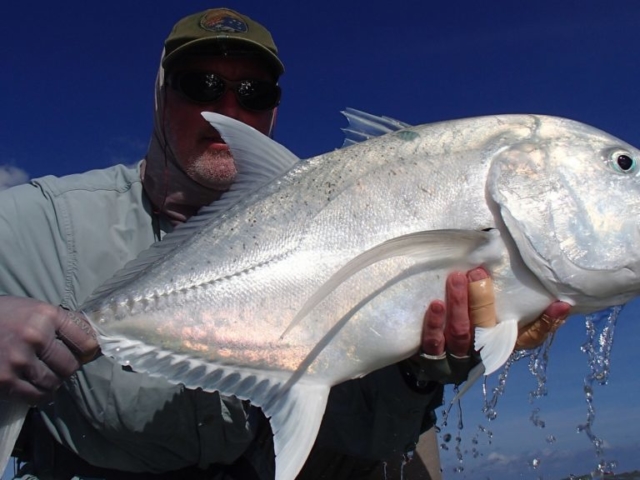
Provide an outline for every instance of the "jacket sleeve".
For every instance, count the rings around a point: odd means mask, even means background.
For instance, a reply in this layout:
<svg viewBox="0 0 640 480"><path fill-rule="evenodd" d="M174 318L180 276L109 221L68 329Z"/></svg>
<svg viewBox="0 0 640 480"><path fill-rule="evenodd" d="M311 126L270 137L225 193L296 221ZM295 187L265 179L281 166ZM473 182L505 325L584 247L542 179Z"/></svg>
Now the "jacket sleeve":
<svg viewBox="0 0 640 480"><path fill-rule="evenodd" d="M65 268L64 261L68 244L58 227L58 222L47 198L40 188L31 184L24 184L0 192L0 294L30 297L56 304L63 298L65 286Z"/></svg>
<svg viewBox="0 0 640 480"><path fill-rule="evenodd" d="M248 445L253 435L249 425L243 403L237 399L185 388L145 374L135 373L102 356L82 368L58 390L55 401L41 408L43 419L55 439L93 465L131 471L160 472L174 470L194 465L206 467L214 463L229 463L236 459ZM87 188L78 193L54 195L39 182L19 186L0 192L0 295L26 296L56 304L75 305L78 285L86 289L95 288L83 273L87 269L95 269L108 262L100 260L113 249L112 240L100 233L101 225L94 220L112 213L122 203L130 219L133 199L117 198L119 203L109 200L116 196L111 189L102 193ZM86 245L86 238L105 237L104 244ZM130 242L123 242L123 248L131 247ZM131 227L121 229L131 233Z"/></svg>

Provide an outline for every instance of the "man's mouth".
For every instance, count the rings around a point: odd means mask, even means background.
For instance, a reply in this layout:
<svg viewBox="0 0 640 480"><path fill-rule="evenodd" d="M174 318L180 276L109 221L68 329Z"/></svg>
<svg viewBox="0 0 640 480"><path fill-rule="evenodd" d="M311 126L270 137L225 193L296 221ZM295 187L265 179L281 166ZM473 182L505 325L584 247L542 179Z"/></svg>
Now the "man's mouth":
<svg viewBox="0 0 640 480"><path fill-rule="evenodd" d="M228 149L228 147L224 140L219 136L214 134L215 135L205 135L202 137L203 141L210 145L210 146L214 147L218 149Z"/></svg>

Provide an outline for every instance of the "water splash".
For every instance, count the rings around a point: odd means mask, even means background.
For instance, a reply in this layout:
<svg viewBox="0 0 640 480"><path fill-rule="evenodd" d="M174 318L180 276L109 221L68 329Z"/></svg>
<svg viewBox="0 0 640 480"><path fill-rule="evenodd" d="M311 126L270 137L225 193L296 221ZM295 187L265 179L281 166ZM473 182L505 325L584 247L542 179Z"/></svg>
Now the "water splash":
<svg viewBox="0 0 640 480"><path fill-rule="evenodd" d="M400 480L404 480L404 471L407 464L413 460L415 453L415 449L404 453L403 456L400 469Z"/></svg>
<svg viewBox="0 0 640 480"><path fill-rule="evenodd" d="M603 473L613 471L617 466L617 462L604 460L604 442L593 433L592 428L595 418L595 411L593 403L593 384L607 385L610 368L610 356L613 340L614 328L622 307L615 307L586 317L588 340L580 349L588 355L590 372L584 379L584 389L588 410L586 424L578 426L578 431L585 433L594 445L599 460L596 470L592 474L592 478L602 478ZM555 335L551 335L541 347L531 350L514 352L504 366L497 379L497 384L492 389L487 382L487 377L484 378L482 390L484 399L483 412L489 421L496 420L498 413L496 409L499 398L505 393L506 382L513 364L525 358L529 359L529 370L536 380L536 388L529 392L529 402L533 403L540 398L547 396L547 369L549 361L549 354ZM458 466L452 470L459 473L464 471L463 457L461 448L462 412L460 403L458 400L458 429L454 443ZM540 414L540 408L536 407L532 411L530 419L534 426L544 429L546 425ZM439 445L442 450L450 450L452 435L448 433L443 436L444 442ZM476 459L480 454L476 447L478 443L478 434L472 440L472 455ZM532 458L529 465L536 471L540 466L540 458ZM493 433L479 424L478 429L488 436L491 445ZM443 412L443 427L447 426L449 413L453 405ZM551 445L556 442L555 435L547 435L546 442ZM454 394L458 393L456 388Z"/></svg>
<svg viewBox="0 0 640 480"><path fill-rule="evenodd" d="M522 356L529 356L529 372L533 375L537 382L537 388L529 393L529 402L533 404L536 400L547 396L548 391L546 386L547 380L547 370L549 362L549 355L551 347L555 338L555 333L548 336L544 343L539 347L533 350L522 352Z"/></svg>
<svg viewBox="0 0 640 480"><path fill-rule="evenodd" d="M382 462L382 479L385 480L395 479L399 480L410 480L408 477L405 479L405 467L415 458L415 444L412 444L407 451L402 454L402 458L400 461L399 471L396 466L397 464L395 459L393 462L385 461Z"/></svg>
<svg viewBox="0 0 640 480"><path fill-rule="evenodd" d="M478 425L478 430L484 434L488 437L488 444L491 445L492 443L493 436L493 432L490 430L481 425Z"/></svg>
<svg viewBox="0 0 640 480"><path fill-rule="evenodd" d="M484 403L482 411L490 422L496 419L498 414L496 408L498 400L504 392L506 387L506 382L512 365L524 357L523 352L514 352L505 364L498 377L497 384L491 391L491 397L489 397L489 388L487 382L488 377L484 377L482 389Z"/></svg>
<svg viewBox="0 0 640 480"><path fill-rule="evenodd" d="M449 416L454 405L457 407L457 432L454 438L450 433L446 433L442 436L444 442L440 444L440 448L445 451L449 451L450 447L449 444L453 437L454 439L454 449L458 465L452 469L456 473L460 473L464 471L464 462L462 444L462 431L464 427L463 420L463 413L460 398L454 403L450 403L448 408L443 411L442 418L442 428L446 428L448 424ZM454 386L453 391L454 398L458 395L459 390L458 386Z"/></svg>
<svg viewBox="0 0 640 480"><path fill-rule="evenodd" d="M617 461L606 461L604 457L604 440L596 436L592 429L596 416L593 401L594 395L593 384L607 385L610 371L610 356L613 343L613 339L616 322L622 310L623 306L616 306L584 317L586 321L587 341L580 348L588 357L590 373L585 376L583 388L587 405L587 419L586 423L578 426L576 431L585 433L595 448L596 454L599 460L595 471L591 474L601 476L606 472L612 472L617 466Z"/></svg>

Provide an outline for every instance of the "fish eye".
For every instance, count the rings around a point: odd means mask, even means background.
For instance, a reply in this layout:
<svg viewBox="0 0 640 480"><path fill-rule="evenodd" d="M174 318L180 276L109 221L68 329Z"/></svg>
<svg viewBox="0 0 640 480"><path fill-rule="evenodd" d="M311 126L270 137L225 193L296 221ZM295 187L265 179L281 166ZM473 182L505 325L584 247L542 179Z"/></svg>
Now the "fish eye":
<svg viewBox="0 0 640 480"><path fill-rule="evenodd" d="M628 174L637 171L638 163L633 155L626 151L620 150L614 150L609 156L608 161L617 172Z"/></svg>

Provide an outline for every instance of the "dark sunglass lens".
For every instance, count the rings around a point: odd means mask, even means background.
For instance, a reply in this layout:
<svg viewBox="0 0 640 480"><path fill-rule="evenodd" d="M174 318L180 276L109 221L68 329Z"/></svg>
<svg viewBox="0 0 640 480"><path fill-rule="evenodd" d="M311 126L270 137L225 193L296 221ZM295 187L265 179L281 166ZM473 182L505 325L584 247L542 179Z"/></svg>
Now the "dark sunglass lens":
<svg viewBox="0 0 640 480"><path fill-rule="evenodd" d="M225 84L223 80L215 74L200 72L193 72L181 75L179 82L180 90L189 98L197 102L207 103L216 101L225 93Z"/></svg>
<svg viewBox="0 0 640 480"><path fill-rule="evenodd" d="M241 82L237 87L237 95L239 103L244 107L251 110L269 110L275 108L279 103L281 93L279 86L269 82L253 80L246 80Z"/></svg>

